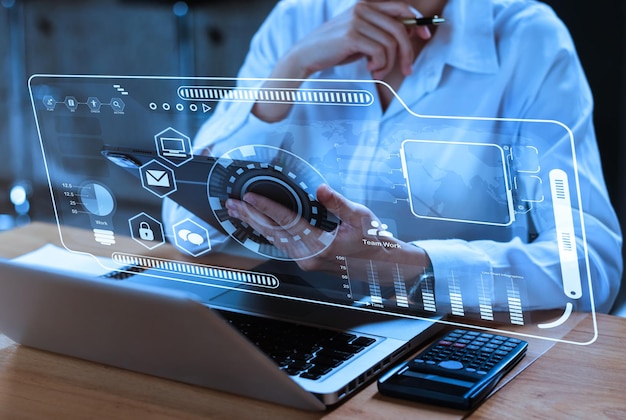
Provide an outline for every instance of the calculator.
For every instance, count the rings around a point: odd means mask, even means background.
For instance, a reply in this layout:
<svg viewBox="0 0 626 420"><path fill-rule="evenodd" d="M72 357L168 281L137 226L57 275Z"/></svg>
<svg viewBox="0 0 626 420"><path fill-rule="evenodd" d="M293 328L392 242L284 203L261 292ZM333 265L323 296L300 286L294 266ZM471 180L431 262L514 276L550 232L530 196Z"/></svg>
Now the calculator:
<svg viewBox="0 0 626 420"><path fill-rule="evenodd" d="M485 398L503 376L511 370L525 355L528 345L526 341L515 338L464 329L455 329L440 338L412 359L402 363L382 375L378 381L378 390L384 395L417 401L431 403L464 410L472 408Z"/></svg>

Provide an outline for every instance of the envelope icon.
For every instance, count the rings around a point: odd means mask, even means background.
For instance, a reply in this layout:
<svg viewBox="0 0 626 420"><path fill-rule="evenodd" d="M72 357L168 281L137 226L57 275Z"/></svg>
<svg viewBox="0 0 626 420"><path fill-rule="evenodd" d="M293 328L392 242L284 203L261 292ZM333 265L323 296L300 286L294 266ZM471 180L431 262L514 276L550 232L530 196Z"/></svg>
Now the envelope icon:
<svg viewBox="0 0 626 420"><path fill-rule="evenodd" d="M146 178L147 184L151 186L162 187L171 187L168 172L163 170L150 169L146 171Z"/></svg>

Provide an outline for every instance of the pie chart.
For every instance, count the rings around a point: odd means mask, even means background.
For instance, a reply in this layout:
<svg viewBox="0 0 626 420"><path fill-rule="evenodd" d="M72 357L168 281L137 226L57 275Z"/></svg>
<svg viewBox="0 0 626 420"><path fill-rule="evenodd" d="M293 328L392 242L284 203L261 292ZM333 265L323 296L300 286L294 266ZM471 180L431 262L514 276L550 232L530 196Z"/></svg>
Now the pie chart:
<svg viewBox="0 0 626 420"><path fill-rule="evenodd" d="M103 217L112 213L115 208L115 201L111 192L104 185L94 182L90 182L83 185L80 190L80 199L83 206L87 211L97 216Z"/></svg>

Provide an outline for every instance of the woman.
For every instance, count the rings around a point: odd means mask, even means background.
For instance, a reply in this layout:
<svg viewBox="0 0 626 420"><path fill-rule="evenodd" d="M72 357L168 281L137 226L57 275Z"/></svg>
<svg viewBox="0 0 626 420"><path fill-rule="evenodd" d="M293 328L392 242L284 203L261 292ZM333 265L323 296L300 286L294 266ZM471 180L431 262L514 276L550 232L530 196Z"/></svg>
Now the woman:
<svg viewBox="0 0 626 420"><path fill-rule="evenodd" d="M274 239L293 234L294 217L290 210L255 192L225 202L230 216L253 227L305 270L337 273L337 256L353 261L352 267L364 267L371 261L401 268L408 288L429 287L433 277L438 305L462 314L460 307L479 307L487 300L494 309L511 309L512 295L521 294L526 309L559 308L567 304L589 311L595 302L579 297L587 295L587 262L597 311L608 311L617 293L621 276L621 234L605 188L592 121L592 97L567 29L547 6L530 0L416 0L410 1L282 0L255 35L246 60L239 73L239 86L266 89L314 89L326 80L340 80L349 89L373 89L377 105L366 109L342 109L271 102L242 103L224 102L198 134L195 148L217 156L250 142L268 144L326 166L341 160L342 168L322 166L329 179L315 191L317 200L342 221L327 244L298 244ZM548 178L561 173L568 181L577 239L575 269L564 266L563 232L554 211L556 196L550 190ZM401 156L405 180L409 186L408 196L392 200L376 186L388 182L382 174L394 156ZM481 165L498 154L502 159L488 168L502 166L512 197L498 198L488 180L470 175L492 173ZM323 142L312 127L322 120L329 126L336 120L342 121L338 137L329 135ZM437 15L446 18L444 25L417 26L402 23L406 18ZM443 159L435 165L406 158L412 151ZM425 179L438 188L429 190L433 201L422 208ZM580 288L567 289L568 274L581 275ZM454 201L460 179L468 200ZM165 211L169 218L180 217L180 209L167 205ZM463 167L460 174L451 169L456 164ZM583 222L589 235L584 239Z"/></svg>

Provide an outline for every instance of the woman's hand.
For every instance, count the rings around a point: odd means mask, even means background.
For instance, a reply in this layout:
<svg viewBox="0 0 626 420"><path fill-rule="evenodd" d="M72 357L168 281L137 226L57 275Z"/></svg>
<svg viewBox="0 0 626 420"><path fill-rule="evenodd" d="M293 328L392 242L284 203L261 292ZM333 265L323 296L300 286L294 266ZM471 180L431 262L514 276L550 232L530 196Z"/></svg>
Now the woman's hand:
<svg viewBox="0 0 626 420"><path fill-rule="evenodd" d="M414 273L406 272L407 277L418 276L430 263L428 257L422 249L398 240L388 235L379 235L380 231L374 227L382 225L376 216L366 207L348 200L324 184L317 189L317 200L341 220L333 235L313 226L290 210L264 196L252 193L246 193L242 201L230 199L225 203L230 216L237 218L249 225L293 259L304 270L324 271L333 274L338 274L337 256L389 263L397 263L416 268ZM299 241L283 240L297 235L301 237ZM306 235L298 234L305 231L310 232Z"/></svg>
<svg viewBox="0 0 626 420"><path fill-rule="evenodd" d="M388 74L397 62L405 75L410 74L415 57L411 37L417 36L425 40L431 37L428 27L417 27L407 28L398 19L416 16L416 11L405 3L392 1L386 2L360 1L352 8L322 25L296 44L286 56L293 77L305 78L316 72L333 66L350 62L363 57L367 57L369 70L375 79L382 79Z"/></svg>
<svg viewBox="0 0 626 420"><path fill-rule="evenodd" d="M431 37L430 30L425 26L407 27L400 22L401 18L413 17L421 14L404 2L394 1L383 2L362 0L343 13L321 25L295 44L279 61L269 77L273 79L306 79L314 73L334 66L344 64L366 57L368 69L374 79L384 79L397 65L404 77L412 72L412 66L416 56L413 46L415 37L426 40ZM265 122L274 122L282 120L290 110L289 104L256 103L253 109L253 114ZM288 83L268 81L263 87L270 88L298 87L299 82Z"/></svg>

